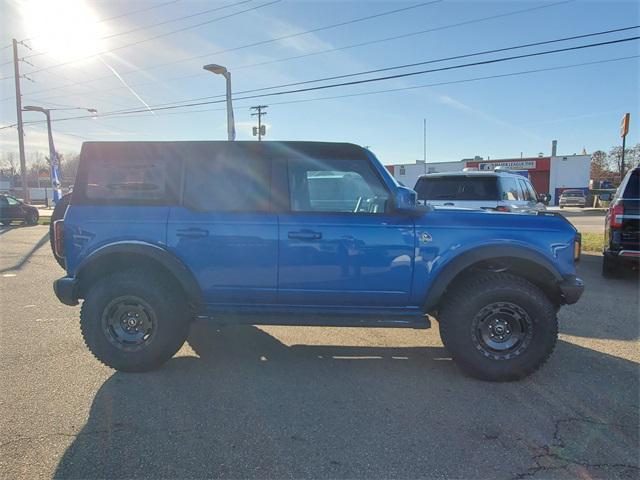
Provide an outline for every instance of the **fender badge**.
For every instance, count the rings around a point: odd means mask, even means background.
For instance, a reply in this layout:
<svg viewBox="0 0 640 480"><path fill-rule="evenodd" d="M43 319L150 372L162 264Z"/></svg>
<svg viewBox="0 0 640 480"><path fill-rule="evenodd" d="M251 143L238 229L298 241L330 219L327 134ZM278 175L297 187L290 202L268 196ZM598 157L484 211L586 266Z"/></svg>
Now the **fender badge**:
<svg viewBox="0 0 640 480"><path fill-rule="evenodd" d="M420 237L420 242L423 243L427 243L432 241L432 236L427 232L421 232Z"/></svg>

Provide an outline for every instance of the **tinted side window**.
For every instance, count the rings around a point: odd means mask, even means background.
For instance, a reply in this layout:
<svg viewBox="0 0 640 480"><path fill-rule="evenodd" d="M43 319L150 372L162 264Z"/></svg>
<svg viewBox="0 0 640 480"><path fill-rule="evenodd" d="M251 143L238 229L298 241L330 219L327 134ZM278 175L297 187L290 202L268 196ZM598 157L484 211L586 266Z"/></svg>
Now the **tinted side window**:
<svg viewBox="0 0 640 480"><path fill-rule="evenodd" d="M271 161L263 158L235 153L218 152L210 155L203 155L187 160L185 176L184 206L192 210L214 212L263 212L269 210Z"/></svg>
<svg viewBox="0 0 640 480"><path fill-rule="evenodd" d="M624 193L623 198L635 199L640 198L640 176L637 170L634 170L631 174L629 179Z"/></svg>
<svg viewBox="0 0 640 480"><path fill-rule="evenodd" d="M502 195L502 200L514 201L519 200L521 195L515 178L505 177L501 177Z"/></svg>
<svg viewBox="0 0 640 480"><path fill-rule="evenodd" d="M295 212L326 212L383 213L387 210L388 193L368 162L361 160L339 159L305 159L288 161L288 172L291 210Z"/></svg>
<svg viewBox="0 0 640 480"><path fill-rule="evenodd" d="M99 159L92 163L88 173L86 188L86 198L94 200L104 200L159 201L165 197L165 183L166 175L164 162L160 160L151 158L118 159Z"/></svg>

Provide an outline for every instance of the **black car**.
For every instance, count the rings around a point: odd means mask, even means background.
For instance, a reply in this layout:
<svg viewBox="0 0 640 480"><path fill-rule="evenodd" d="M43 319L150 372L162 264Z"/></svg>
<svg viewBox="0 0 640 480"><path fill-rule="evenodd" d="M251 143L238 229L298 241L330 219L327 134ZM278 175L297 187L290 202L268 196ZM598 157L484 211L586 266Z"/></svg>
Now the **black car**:
<svg viewBox="0 0 640 480"><path fill-rule="evenodd" d="M613 277L621 273L623 267L631 265L637 268L640 258L640 166L628 172L615 194L606 215L605 226L605 241L602 272L603 277Z"/></svg>
<svg viewBox="0 0 640 480"><path fill-rule="evenodd" d="M29 225L33 225L37 224L39 217L39 213L37 208L27 204L11 195L5 194L0 194L0 223L5 226L10 224L13 221L20 221Z"/></svg>

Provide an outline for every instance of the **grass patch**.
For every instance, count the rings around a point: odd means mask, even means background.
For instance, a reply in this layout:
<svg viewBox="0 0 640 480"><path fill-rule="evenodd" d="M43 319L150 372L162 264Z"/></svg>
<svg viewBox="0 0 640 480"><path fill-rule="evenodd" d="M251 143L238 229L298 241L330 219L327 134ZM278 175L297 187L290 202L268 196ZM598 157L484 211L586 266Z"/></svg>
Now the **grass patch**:
<svg viewBox="0 0 640 480"><path fill-rule="evenodd" d="M51 217L40 217L38 220L38 225L50 225L50 223Z"/></svg>
<svg viewBox="0 0 640 480"><path fill-rule="evenodd" d="M597 252L602 252L604 245L604 233L581 233L582 237L582 251Z"/></svg>

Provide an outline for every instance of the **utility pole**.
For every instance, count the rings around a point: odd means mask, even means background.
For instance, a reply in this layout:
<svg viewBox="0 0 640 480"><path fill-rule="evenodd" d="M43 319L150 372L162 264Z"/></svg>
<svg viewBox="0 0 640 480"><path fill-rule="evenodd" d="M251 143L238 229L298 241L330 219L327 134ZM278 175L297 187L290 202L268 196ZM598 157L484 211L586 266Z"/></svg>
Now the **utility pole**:
<svg viewBox="0 0 640 480"><path fill-rule="evenodd" d="M258 137L258 141L261 141L262 137L266 134L266 128L262 124L262 116L268 114L262 110L269 107L266 105L257 105L259 106L250 107L250 110L255 110L256 112L251 114L252 118L254 116L258 116L258 127L253 127L253 135Z"/></svg>
<svg viewBox="0 0 640 480"><path fill-rule="evenodd" d="M18 139L20 163L23 192L23 199L26 203L30 203L30 198L27 180L26 162L24 146L24 135L22 115L22 104L20 86L20 79L17 40L13 38L13 53L14 71L15 87L16 103L17 119Z"/></svg>
<svg viewBox="0 0 640 480"><path fill-rule="evenodd" d="M423 120L423 159L426 165L427 155L427 121L425 117Z"/></svg>

